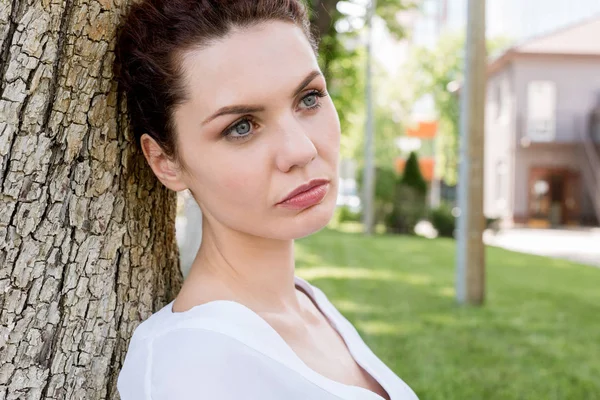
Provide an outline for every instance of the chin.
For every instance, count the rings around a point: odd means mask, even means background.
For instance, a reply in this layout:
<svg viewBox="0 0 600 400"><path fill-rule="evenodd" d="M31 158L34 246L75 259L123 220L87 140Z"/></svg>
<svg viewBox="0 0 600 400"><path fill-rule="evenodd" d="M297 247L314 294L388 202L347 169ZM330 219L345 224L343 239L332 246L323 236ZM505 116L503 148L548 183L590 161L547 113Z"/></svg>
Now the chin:
<svg viewBox="0 0 600 400"><path fill-rule="evenodd" d="M290 221L288 222L284 222L285 226L290 227L286 231L288 239L299 239L310 235L319 231L327 226L333 216L336 206L335 202L336 198L335 196L327 196L322 202L303 210L293 217L289 217Z"/></svg>

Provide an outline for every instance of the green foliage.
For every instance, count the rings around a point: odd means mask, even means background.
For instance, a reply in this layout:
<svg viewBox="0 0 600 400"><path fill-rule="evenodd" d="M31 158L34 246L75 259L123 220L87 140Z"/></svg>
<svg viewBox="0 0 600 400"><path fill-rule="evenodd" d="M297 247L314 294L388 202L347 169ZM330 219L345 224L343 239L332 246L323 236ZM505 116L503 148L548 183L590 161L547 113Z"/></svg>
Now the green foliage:
<svg viewBox="0 0 600 400"><path fill-rule="evenodd" d="M365 73L366 53L360 37L364 28L352 28L359 25L355 20L364 19L364 15L360 16L342 14L337 7L338 0L309 0L305 2L311 7L310 16L313 29L320 37L319 52L319 63L327 81L328 91L337 109L340 121L342 135L340 152L342 157L355 158L360 162L363 155L362 139L364 135L365 117ZM388 138L393 135L398 136L398 124L391 125L388 111L375 108L376 117L375 150L377 159L382 158L382 165L391 159L393 163L393 149ZM396 18L397 12L415 6L414 0L378 0L376 14L385 22L388 29L397 39L405 36L405 31ZM359 8L365 8L368 3L360 0L345 0ZM345 22L349 29L339 33L336 27L340 22Z"/></svg>
<svg viewBox="0 0 600 400"><path fill-rule="evenodd" d="M375 125L374 136L374 148L375 164L379 166L390 167L394 167L396 158L400 155L400 151L394 141L399 137L403 135L404 129L403 125L399 122L395 120L392 109L384 105L377 105L374 108ZM342 147L346 152L342 151L342 155L356 160L359 166L364 165L365 143L365 114L362 103L361 106L352 117L352 122L348 128L348 133L342 139Z"/></svg>
<svg viewBox="0 0 600 400"><path fill-rule="evenodd" d="M339 210L338 215L338 219L339 223L350 222L360 222L362 218L362 214L359 212L354 212L347 206L339 206L337 209Z"/></svg>
<svg viewBox="0 0 600 400"><path fill-rule="evenodd" d="M363 48L358 48L352 51L348 51L345 56L332 60L329 67L331 77L327 83L328 87L328 91L336 107L340 122L341 133L342 132L340 153L343 158L352 158L361 139L364 134L364 102L365 74L364 70L365 60L365 52Z"/></svg>
<svg viewBox="0 0 600 400"><path fill-rule="evenodd" d="M354 212L347 206L337 206L335 210L332 218L328 226L334 228L339 228L342 224L350 222L362 222L362 214L359 212Z"/></svg>
<svg viewBox="0 0 600 400"><path fill-rule="evenodd" d="M500 229L500 225L501 219L499 218L494 218L486 217L485 223L486 229L490 229L495 232L498 232Z"/></svg>
<svg viewBox="0 0 600 400"><path fill-rule="evenodd" d="M426 216L427 209L426 202L427 184L422 175L420 170L418 158L416 152L411 152L407 160L402 177L398 179L395 187L393 205L391 212L387 217L386 222L386 226L390 232L414 235L414 229L417 223Z"/></svg>
<svg viewBox="0 0 600 400"><path fill-rule="evenodd" d="M397 39L406 36L406 29L399 21L397 17L398 12L404 10L412 9L416 7L419 0L378 0L376 7L376 14L385 21L388 29Z"/></svg>
<svg viewBox="0 0 600 400"><path fill-rule="evenodd" d="M384 222L393 208L395 189L397 183L398 177L393 168L389 167L376 167L375 173L374 204L374 220L375 224L382 222ZM358 190L362 193L363 189L364 168L357 169L357 176L356 178Z"/></svg>
<svg viewBox="0 0 600 400"><path fill-rule="evenodd" d="M431 210L430 215L430 221L434 227L438 231L438 235L442 237L453 237L456 226L456 219L452 213L452 208L446 204L441 204L438 208Z"/></svg>
<svg viewBox="0 0 600 400"><path fill-rule="evenodd" d="M311 21L314 30L320 34L319 62L327 81L328 91L337 109L342 133L340 153L342 158L352 158L357 161L358 179L359 189L362 181L364 164L365 97L365 77L366 53L360 37L365 30L352 28L362 25L353 23L352 19L364 19L364 16L343 15L338 9L336 0L313 0L308 3L315 12L311 12ZM374 210L376 223L383 221L393 208L395 190L397 178L394 169L394 162L398 152L393 140L402 134L402 126L394 116L392 110L385 101L376 103L374 109L375 126L374 139L376 172ZM376 14L385 22L388 29L396 38L401 38L406 33L396 17L397 12L415 6L414 0L378 0ZM364 9L368 2L355 0L346 1ZM379 71L373 59L374 76L380 77L384 75L383 71ZM344 23L350 29L339 33L335 27ZM377 82L372 83L377 87Z"/></svg>
<svg viewBox="0 0 600 400"><path fill-rule="evenodd" d="M406 162L401 182L404 185L413 188L419 192L420 194L425 195L427 191L427 184L421 172L418 159L416 152L412 151L410 154Z"/></svg>
<svg viewBox="0 0 600 400"><path fill-rule="evenodd" d="M384 223L388 232L408 234L414 234L414 227L427 213L426 200L427 184L422 175L420 170L416 153L411 153L407 162L403 176L399 177L392 167L376 167L375 176L375 202L374 207L375 223ZM364 168L359 168L357 174L357 184L361 192L363 185Z"/></svg>
<svg viewBox="0 0 600 400"><path fill-rule="evenodd" d="M416 224L425 217L427 209L426 204L425 195L420 189L398 182L396 186L392 212L387 216L386 225L388 232L413 235Z"/></svg>
<svg viewBox="0 0 600 400"><path fill-rule="evenodd" d="M392 168L388 167L375 167L375 186L374 190L376 199L379 199L385 202L392 202L394 195L394 186L398 178L398 176ZM362 193L363 189L364 171L364 167L357 170L356 180L358 191Z"/></svg>
<svg viewBox="0 0 600 400"><path fill-rule="evenodd" d="M330 73L330 64L335 60L347 57L348 47L348 42L356 41L361 28L354 28L363 25L369 3L362 0L344 0L344 2L352 4L356 8L363 9L362 16L341 14L337 6L341 0L307 0L312 28L319 36L319 52L321 67L327 79L334 75ZM390 33L399 39L406 35L406 31L397 18L397 13L402 10L407 10L416 6L416 0L378 0L375 14L385 22ZM338 22L345 22L347 29L339 33L337 29ZM363 20L361 24L357 24L355 20Z"/></svg>
<svg viewBox="0 0 600 400"><path fill-rule="evenodd" d="M439 133L436 146L437 153L436 176L443 178L446 183L450 185L456 184L458 176L459 134L459 126L460 104L457 88L464 80L464 54L465 40L463 35L446 35L441 37L436 47L432 48L415 48L409 58L411 62L407 67L407 82L412 82L412 99L415 101L425 95L432 95L439 119ZM498 38L488 42L488 51L494 54L508 46L509 40L505 38Z"/></svg>
<svg viewBox="0 0 600 400"><path fill-rule="evenodd" d="M402 136L404 132L404 128L400 122L395 121L392 109L383 105L379 105L374 109L375 123L375 160L378 165L394 166L396 158L400 155L400 151L394 142L398 137Z"/></svg>

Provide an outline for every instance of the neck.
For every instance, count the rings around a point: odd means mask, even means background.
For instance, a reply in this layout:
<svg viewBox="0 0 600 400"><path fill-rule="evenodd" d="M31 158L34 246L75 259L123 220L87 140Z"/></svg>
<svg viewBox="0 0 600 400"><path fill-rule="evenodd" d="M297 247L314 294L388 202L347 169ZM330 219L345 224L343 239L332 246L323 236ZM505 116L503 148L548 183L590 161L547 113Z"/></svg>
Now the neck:
<svg viewBox="0 0 600 400"><path fill-rule="evenodd" d="M191 293L197 293L201 298L226 299L237 301L258 312L267 313L282 313L299 310L300 306L294 282L295 269L294 250L294 240L282 240L253 236L221 226L216 229L203 218L202 242L185 283Z"/></svg>

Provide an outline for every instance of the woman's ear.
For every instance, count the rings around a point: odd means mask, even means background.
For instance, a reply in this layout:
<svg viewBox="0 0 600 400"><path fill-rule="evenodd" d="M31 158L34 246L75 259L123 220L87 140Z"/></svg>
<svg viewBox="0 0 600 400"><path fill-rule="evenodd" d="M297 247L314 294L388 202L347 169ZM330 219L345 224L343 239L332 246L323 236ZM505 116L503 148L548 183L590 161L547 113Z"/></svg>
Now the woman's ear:
<svg viewBox="0 0 600 400"><path fill-rule="evenodd" d="M182 170L178 164L167 156L160 145L149 135L145 133L140 137L140 142L143 153L149 165L158 179L163 185L172 190L178 192L187 189L187 185L184 183Z"/></svg>

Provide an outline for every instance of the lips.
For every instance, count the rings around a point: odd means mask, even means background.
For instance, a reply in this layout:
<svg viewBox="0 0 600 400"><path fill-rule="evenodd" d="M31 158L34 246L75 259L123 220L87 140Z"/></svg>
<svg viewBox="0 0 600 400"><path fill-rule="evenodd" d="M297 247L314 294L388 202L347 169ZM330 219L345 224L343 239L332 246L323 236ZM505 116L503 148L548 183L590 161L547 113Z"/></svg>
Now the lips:
<svg viewBox="0 0 600 400"><path fill-rule="evenodd" d="M280 204L287 201L296 196L313 188L330 182L328 179L314 179L304 184L299 186L295 189L291 191L288 195L277 204Z"/></svg>

